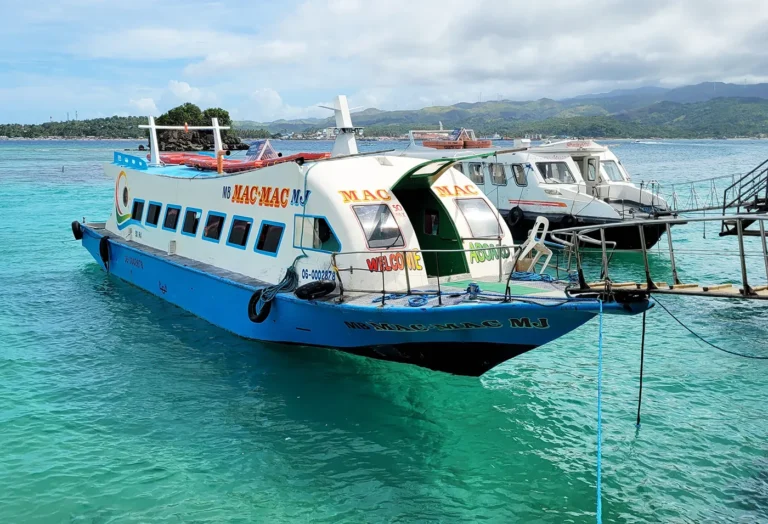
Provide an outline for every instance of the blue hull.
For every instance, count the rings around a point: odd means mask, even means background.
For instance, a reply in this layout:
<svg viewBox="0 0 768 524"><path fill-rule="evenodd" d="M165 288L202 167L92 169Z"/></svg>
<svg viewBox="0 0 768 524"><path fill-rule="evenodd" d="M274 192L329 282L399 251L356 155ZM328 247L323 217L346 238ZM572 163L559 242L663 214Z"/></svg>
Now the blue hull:
<svg viewBox="0 0 768 524"><path fill-rule="evenodd" d="M292 294L280 294L274 301L267 319L260 323L250 321L247 306L257 288L197 269L122 242L109 241L109 273L172 303L218 326L245 338L280 343L327 347L370 357L414 364L436 370L462 375L478 376L502 362L566 334L594 317L599 306L596 301L579 301L547 306L524 302L496 303L479 302L441 307L419 308L395 305L336 303L332 301L311 301L299 299ZM83 245L103 268L107 269L100 256L101 231L83 225ZM606 312L634 314L647 308L647 302L631 309L618 304L605 304Z"/></svg>

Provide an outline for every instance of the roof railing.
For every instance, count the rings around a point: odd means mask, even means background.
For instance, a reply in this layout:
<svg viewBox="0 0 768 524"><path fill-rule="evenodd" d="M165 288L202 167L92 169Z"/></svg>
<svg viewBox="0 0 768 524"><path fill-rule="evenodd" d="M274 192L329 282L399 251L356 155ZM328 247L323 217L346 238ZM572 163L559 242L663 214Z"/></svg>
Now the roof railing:
<svg viewBox="0 0 768 524"><path fill-rule="evenodd" d="M157 135L157 130L182 130L186 132L202 130L212 130L214 139L214 150L217 155L223 150L223 145L220 130L229 130L230 126L223 126L219 125L218 118L212 117L212 126L189 126L186 124L182 126L175 126L157 125L153 116L149 116L149 125L138 125L139 128L150 130L150 164L156 166L161 165L159 147Z"/></svg>

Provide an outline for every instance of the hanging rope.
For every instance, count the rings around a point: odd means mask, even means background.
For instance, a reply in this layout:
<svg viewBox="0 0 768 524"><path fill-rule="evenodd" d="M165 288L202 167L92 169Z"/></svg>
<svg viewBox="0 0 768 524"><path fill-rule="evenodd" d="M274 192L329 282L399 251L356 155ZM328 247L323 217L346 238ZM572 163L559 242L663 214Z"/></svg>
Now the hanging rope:
<svg viewBox="0 0 768 524"><path fill-rule="evenodd" d="M646 329L646 314L647 310L643 311L642 325L641 348L640 376L639 383L639 390L638 403L636 423L636 427L639 428L640 426L640 414L642 394L643 380L644 354L644 348Z"/></svg>
<svg viewBox="0 0 768 524"><path fill-rule="evenodd" d="M601 524L602 520L601 481L601 443L602 437L601 406L602 386L603 328L603 302L599 299L599 320L598 343L598 371L597 394L597 449L596 494L596 511L597 523Z"/></svg>
<svg viewBox="0 0 768 524"><path fill-rule="evenodd" d="M296 262L306 255L301 255L294 260L291 266L287 268L286 273L282 280L277 284L263 288L260 295L255 308L256 317L260 315L263 308L269 303L281 292L292 292L297 288L299 280L295 267Z"/></svg>
<svg viewBox="0 0 768 524"><path fill-rule="evenodd" d="M759 356L749 355L728 350L718 346L708 341L693 331L674 315L670 312L668 308L656 298L654 298L655 302L659 304L674 320L699 340L717 350L736 356L744 358L762 360L768 360L768 356Z"/></svg>

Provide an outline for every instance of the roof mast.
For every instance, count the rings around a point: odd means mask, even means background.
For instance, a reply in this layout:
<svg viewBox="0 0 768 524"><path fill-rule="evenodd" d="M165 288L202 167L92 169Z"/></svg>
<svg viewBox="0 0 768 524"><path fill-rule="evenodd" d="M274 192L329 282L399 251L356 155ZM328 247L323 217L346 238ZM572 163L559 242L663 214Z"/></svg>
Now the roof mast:
<svg viewBox="0 0 768 524"><path fill-rule="evenodd" d="M364 128L353 126L347 99L346 95L339 95L332 107L326 106L319 106L328 109L333 110L335 114L336 125L335 132L337 133L331 156L334 157L357 154L358 150L355 137L356 132Z"/></svg>

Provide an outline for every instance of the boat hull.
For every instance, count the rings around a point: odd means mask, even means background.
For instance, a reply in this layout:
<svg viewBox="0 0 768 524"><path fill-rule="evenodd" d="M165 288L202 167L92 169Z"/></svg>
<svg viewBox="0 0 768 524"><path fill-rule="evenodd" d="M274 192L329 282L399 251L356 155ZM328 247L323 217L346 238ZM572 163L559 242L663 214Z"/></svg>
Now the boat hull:
<svg viewBox="0 0 768 524"><path fill-rule="evenodd" d="M379 359L403 362L459 375L479 376L500 363L555 339L582 325L597 314L597 303L593 301L575 301L543 305L522 301L466 304L438 307L400 307L389 304L383 307L370 299L365 304L317 300L300 300L292 294L278 294L265 321L256 324L248 316L248 306L254 292L261 287L238 282L176 261L185 259L151 252L136 243L110 239L106 265L102 260L100 242L106 231L83 226L83 245L100 265L112 275L149 292L239 336L254 340L330 348ZM634 314L648 307L647 303L633 305L605 304L607 312Z"/></svg>
<svg viewBox="0 0 768 524"><path fill-rule="evenodd" d="M622 250L641 250L642 246L637 225L623 227L613 227L605 229L606 241L616 243L615 249ZM604 225L618 223L615 221L608 221L603 219L587 217L579 218L577 222L566 223L562 214L546 216L550 222L550 230L561 228ZM510 224L510 229L515 240L521 242L525 240L533 226L536 217L530 218L525 216L514 226ZM665 232L665 224L646 225L644 230L646 249L653 247ZM600 231L595 231L586 235L600 241ZM592 245L584 244L584 247L596 247Z"/></svg>

